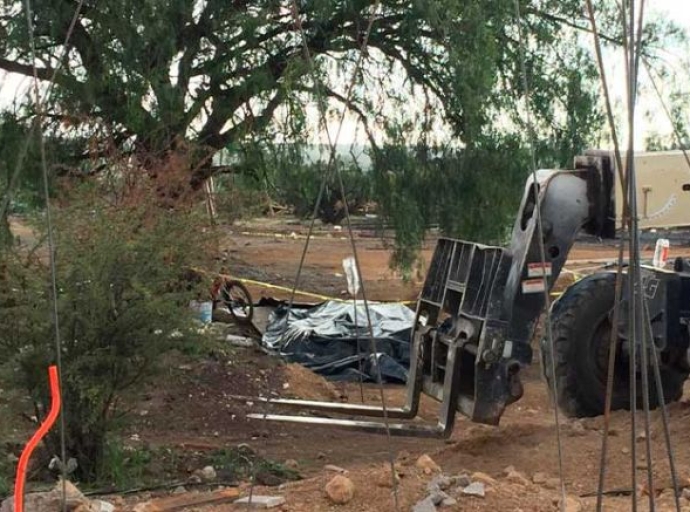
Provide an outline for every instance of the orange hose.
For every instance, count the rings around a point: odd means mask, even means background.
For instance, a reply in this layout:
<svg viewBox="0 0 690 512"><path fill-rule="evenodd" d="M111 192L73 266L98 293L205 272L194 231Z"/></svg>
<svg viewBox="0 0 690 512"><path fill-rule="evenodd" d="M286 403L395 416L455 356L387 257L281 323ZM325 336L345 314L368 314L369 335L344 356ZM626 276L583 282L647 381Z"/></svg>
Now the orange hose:
<svg viewBox="0 0 690 512"><path fill-rule="evenodd" d="M14 508L14 512L23 512L24 508L24 489L28 464L31 455L38 444L53 426L60 412L61 406L61 400L59 380L56 366L50 366L48 370L51 396L51 407L47 416L34 435L30 439L20 457L18 464L15 485Z"/></svg>

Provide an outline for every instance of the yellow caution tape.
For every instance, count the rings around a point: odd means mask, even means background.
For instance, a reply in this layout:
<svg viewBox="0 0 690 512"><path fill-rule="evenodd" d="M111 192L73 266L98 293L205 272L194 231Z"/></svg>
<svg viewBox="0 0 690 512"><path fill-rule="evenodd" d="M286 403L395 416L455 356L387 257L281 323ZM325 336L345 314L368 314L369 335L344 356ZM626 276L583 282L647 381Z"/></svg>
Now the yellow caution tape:
<svg viewBox="0 0 690 512"><path fill-rule="evenodd" d="M203 274L219 276L226 279L239 281L243 283L264 288L273 289L282 291L292 293L293 289L291 288L255 280L233 276L225 274L212 272L196 268L192 270ZM327 300L341 302L348 302L352 299L345 299L337 297L332 297L302 290L295 290L295 294L315 298L321 300ZM416 301L375 301L378 302L393 302L407 305L416 304Z"/></svg>
<svg viewBox="0 0 690 512"><path fill-rule="evenodd" d="M261 287L266 288L284 291L292 293L292 288L282 286L249 279L241 278L233 278L236 280L246 284L250 284ZM347 301L341 298L331 297L315 293L299 290L295 290L295 294L316 298L322 300L329 300L343 302Z"/></svg>
<svg viewBox="0 0 690 512"><path fill-rule="evenodd" d="M245 278L241 278L219 273L214 273L200 269L195 268L194 270L204 274L213 274L227 279L231 279L239 281L243 283L259 287L292 293L294 289L287 287ZM302 290L295 290L294 294L304 296L326 301L348 302L352 299L345 299L338 297L334 297ZM582 279L585 275L564 268L561 272L570 274L574 276L576 282ZM418 301L376 301L379 302L393 302L408 305L416 304ZM563 295L564 292L553 292L549 294L553 298L557 298Z"/></svg>

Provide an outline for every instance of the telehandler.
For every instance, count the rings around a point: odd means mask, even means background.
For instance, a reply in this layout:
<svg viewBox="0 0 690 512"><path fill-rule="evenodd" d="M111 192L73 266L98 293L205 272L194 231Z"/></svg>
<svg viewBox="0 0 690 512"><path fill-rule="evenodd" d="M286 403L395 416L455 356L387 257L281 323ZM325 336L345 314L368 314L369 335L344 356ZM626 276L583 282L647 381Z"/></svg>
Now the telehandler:
<svg viewBox="0 0 690 512"><path fill-rule="evenodd" d="M282 399L264 399L272 404L321 412L322 416L255 414L252 418L346 427L405 436L447 437L451 434L457 410L474 422L497 425L507 406L522 398L521 371L533 362L532 341L549 292L560 275L575 239L582 232L604 239L615 238L620 224L622 196L612 152L592 151L576 158L573 170L538 170L527 182L508 247L493 247L452 239L439 239L417 304L416 321L413 329L406 405L400 408ZM547 342L540 343L545 376L556 375L557 404L570 416L594 416L604 412L616 271L603 271L588 276L569 287L552 306L553 359ZM664 400L678 400L690 368L688 360L690 309L690 265L678 258L672 270L643 265L643 285L651 319L654 347L658 351ZM690 172L680 153L636 154L638 196L642 200L640 224L641 229L690 226ZM612 409L630 408L629 343L625 319L619 321L612 400ZM440 402L439 420L436 425L390 421L416 417L422 392ZM541 257L536 202L540 205L545 261ZM379 421L330 418L331 414L376 417ZM658 405L656 389L649 388L652 408ZM637 365L637 386L641 389L641 370ZM627 276L623 272L623 289L627 287Z"/></svg>

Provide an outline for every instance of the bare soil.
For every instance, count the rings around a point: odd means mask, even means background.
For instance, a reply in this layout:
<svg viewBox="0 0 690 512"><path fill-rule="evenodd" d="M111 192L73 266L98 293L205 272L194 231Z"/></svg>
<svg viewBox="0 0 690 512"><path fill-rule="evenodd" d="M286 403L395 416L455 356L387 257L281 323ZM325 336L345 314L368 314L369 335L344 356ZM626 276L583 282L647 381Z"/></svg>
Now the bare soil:
<svg viewBox="0 0 690 512"><path fill-rule="evenodd" d="M450 440L394 438L324 427L269 423L247 419L247 413L268 412L271 408L250 399L237 400L233 396L297 396L310 399L361 401L358 384L332 385L301 368L287 365L254 349L228 347L194 359L174 358L167 362L158 384L147 389L137 407L137 418L127 433L126 442L204 452L246 444L266 457L279 461L293 460L304 479L278 488L257 486L253 493L285 496L287 502L280 510L297 512L320 511L407 511L426 494L425 487L431 476L418 472L413 463L423 453L429 454L448 475L482 472L495 479L484 498L456 496L459 504L439 510L557 511L559 492L553 481L537 484L530 481L539 471L551 479L559 477L557 433L561 432L563 481L568 495L578 500L584 510L594 510L594 498L585 496L597 489L603 429L603 419L572 420L559 415L560 429L556 429L556 417L537 362L523 374L525 396L507 410L499 427L475 425L460 416ZM293 284L304 243L305 225L266 220L228 228L222 264L234 275L290 288ZM671 510L670 479L660 415L654 411L651 420L652 461L644 462L644 444L631 431L630 415L626 412L612 413L605 488L644 497L646 490L646 464L652 465L661 510ZM344 233L322 226L311 243L298 289L327 296L344 297L345 283L341 261L352 253ZM421 277L406 282L388 267L390 251L378 240L363 232L358 234L359 259L369 300L415 300L421 284ZM690 486L690 402L686 400L670 406L672 444L681 486ZM586 273L603 262L616 260L614 246L587 244L573 249L567 270ZM346 469L356 488L354 499L345 505L332 505L322 489L334 474L323 468L330 463ZM386 465L391 457L399 461L400 480L397 507L391 487L386 485ZM631 511L630 498L625 496L606 497L604 510ZM286 298L290 292L252 284L252 295ZM422 421L434 422L438 404L425 398L419 414ZM385 387L389 407L404 401L403 387ZM365 384L363 391L365 403L380 403L379 386ZM637 490L631 487L631 445L637 448ZM503 474L508 465L524 475L530 482L517 483ZM227 505L200 510L217 511L240 510L239 506ZM672 248L672 256L690 253L688 248ZM423 253L427 264L433 247L432 241ZM144 499L147 495L126 499L129 504ZM690 501L680 498L685 510L690 510ZM574 278L565 273L562 287ZM190 474L199 467L180 468ZM644 416L638 413L638 432ZM639 510L648 510L643 498ZM644 254L651 258L651 247Z"/></svg>

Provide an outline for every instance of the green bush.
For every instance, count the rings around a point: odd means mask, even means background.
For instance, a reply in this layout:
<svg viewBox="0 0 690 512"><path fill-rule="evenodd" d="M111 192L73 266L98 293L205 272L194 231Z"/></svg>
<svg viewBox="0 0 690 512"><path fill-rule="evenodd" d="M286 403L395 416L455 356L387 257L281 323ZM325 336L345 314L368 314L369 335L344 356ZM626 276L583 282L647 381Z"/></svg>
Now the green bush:
<svg viewBox="0 0 690 512"><path fill-rule="evenodd" d="M296 215L303 217L310 217L313 213L323 178L328 169L327 163L315 163L290 166L286 165L278 166L275 171L275 185L279 202L293 207ZM340 168L345 190L345 194L350 212L354 212L371 199L372 185L370 176L359 168L353 165L344 167L342 163L336 163ZM343 195L335 172L332 170L325 187L324 192L317 215L324 223L341 223L345 217Z"/></svg>
<svg viewBox="0 0 690 512"><path fill-rule="evenodd" d="M270 200L283 206L290 207L298 217L312 217L321 185L328 168L328 153L308 156L310 145L284 145L279 146L253 146L251 151L244 151L239 157L231 177L219 177L219 211L229 213L231 218L241 217L243 212L249 215L267 213ZM326 223L340 223L345 217L343 195L334 169L339 167L344 183L345 193L350 211L354 212L371 200L373 185L371 173L362 170L355 161L338 159L331 167L331 175L327 181L317 217Z"/></svg>
<svg viewBox="0 0 690 512"><path fill-rule="evenodd" d="M59 331L62 342L63 412L66 424L67 455L78 460L78 478L95 481L104 461L107 434L126 417L126 408L122 401L123 392L138 385L151 376L160 355L180 342L180 337L194 336L188 302L198 291L185 278L187 269L205 261L210 237L192 212L171 211L157 206L155 194L145 190L131 200L105 201L101 190L81 190L66 201L67 205L55 212ZM28 254L23 248L5 254L0 264L0 360L12 366L16 380L30 395L40 416L45 414L49 401L46 367L55 362L55 330L51 316L52 306L45 246ZM57 428L46 441L51 454L60 455Z"/></svg>
<svg viewBox="0 0 690 512"><path fill-rule="evenodd" d="M3 450L0 450L0 501L11 494L12 484L11 464L8 462L7 457Z"/></svg>

